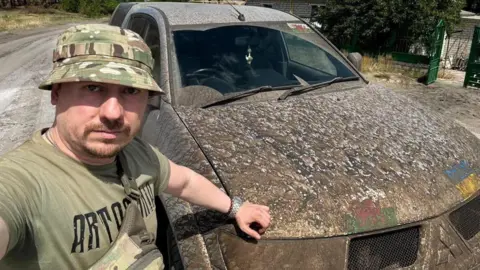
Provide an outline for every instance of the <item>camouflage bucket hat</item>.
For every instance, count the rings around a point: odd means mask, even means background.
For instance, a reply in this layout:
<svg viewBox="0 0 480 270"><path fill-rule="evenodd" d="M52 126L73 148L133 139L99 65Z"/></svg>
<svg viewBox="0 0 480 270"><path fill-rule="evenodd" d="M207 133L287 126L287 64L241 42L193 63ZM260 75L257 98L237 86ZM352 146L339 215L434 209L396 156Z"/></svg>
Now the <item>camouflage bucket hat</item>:
<svg viewBox="0 0 480 270"><path fill-rule="evenodd" d="M138 34L130 30L103 24L87 24L70 27L58 37L57 44L53 54L54 68L45 81L40 84L39 89L51 90L53 84L71 82L83 82L88 81L115 84L147 90L152 94L164 94L163 90L156 83L152 75L154 63L150 49Z"/></svg>

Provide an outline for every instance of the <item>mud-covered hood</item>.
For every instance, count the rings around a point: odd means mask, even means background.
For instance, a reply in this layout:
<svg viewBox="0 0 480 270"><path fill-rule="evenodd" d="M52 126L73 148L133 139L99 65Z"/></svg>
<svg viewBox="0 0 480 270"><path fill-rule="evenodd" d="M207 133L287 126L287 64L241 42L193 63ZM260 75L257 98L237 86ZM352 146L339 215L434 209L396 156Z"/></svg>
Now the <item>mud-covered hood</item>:
<svg viewBox="0 0 480 270"><path fill-rule="evenodd" d="M372 230L412 222L439 215L478 191L478 177L480 144L478 139L465 129L407 98L376 86L369 86L361 89L324 94L306 94L279 101L257 102L215 107L205 109L181 108L177 111L202 148L229 192L252 202L269 205L273 223L266 236L272 238L333 236Z"/></svg>

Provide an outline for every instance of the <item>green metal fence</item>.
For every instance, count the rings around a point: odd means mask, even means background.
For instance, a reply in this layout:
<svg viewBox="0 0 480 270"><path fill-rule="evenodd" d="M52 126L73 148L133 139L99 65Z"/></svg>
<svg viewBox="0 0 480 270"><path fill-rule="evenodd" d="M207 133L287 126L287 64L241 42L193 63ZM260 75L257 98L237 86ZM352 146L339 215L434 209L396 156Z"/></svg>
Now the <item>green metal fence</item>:
<svg viewBox="0 0 480 270"><path fill-rule="evenodd" d="M474 32L469 58L464 81L464 87L470 86L480 88L480 26L476 26Z"/></svg>
<svg viewBox="0 0 480 270"><path fill-rule="evenodd" d="M346 50L349 52L359 52L364 54L366 53L373 56L384 55L391 55L394 61L402 63L413 64L417 68L424 70L428 68L428 72L426 77L425 84L431 84L437 80L441 61L441 57L445 35L446 26L444 21L440 20L432 31L430 39L430 44L422 44L418 39L407 33L399 34L393 33L389 40L373 49L369 48L368 52L362 51L359 47L358 43L359 39L358 34L352 36L351 38L338 40L334 40L334 44L341 49Z"/></svg>
<svg viewBox="0 0 480 270"><path fill-rule="evenodd" d="M435 29L434 33L432 37L430 60L427 76L426 85L430 84L436 81L438 76L438 72L440 68L441 56L445 34L445 22L442 20L440 20Z"/></svg>

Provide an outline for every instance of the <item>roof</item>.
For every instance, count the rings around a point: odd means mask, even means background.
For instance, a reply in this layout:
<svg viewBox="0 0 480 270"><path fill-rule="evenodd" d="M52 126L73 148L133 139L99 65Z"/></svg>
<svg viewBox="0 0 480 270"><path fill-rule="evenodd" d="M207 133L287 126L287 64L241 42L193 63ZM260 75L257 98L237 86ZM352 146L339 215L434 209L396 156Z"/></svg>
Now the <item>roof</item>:
<svg viewBox="0 0 480 270"><path fill-rule="evenodd" d="M147 3L139 3L139 5L153 7L158 9L164 12L168 20L170 25L196 25L205 24L228 23L242 23L238 18L238 13L230 5L218 4L205 4L195 3L173 2L149 2ZM277 10L262 7L235 5L235 8L245 15L245 22L267 22L290 21L297 21L297 18L287 13Z"/></svg>
<svg viewBox="0 0 480 270"><path fill-rule="evenodd" d="M475 13L464 10L460 10L462 11L460 13L461 17L471 16L475 16Z"/></svg>
<svg viewBox="0 0 480 270"><path fill-rule="evenodd" d="M480 16L476 15L477 16L466 16L462 17L462 19L467 20L480 20Z"/></svg>
<svg viewBox="0 0 480 270"><path fill-rule="evenodd" d="M463 10L460 13L461 19L466 20L480 20L480 16L475 14L475 13Z"/></svg>
<svg viewBox="0 0 480 270"><path fill-rule="evenodd" d="M312 14L312 5L317 4L321 4L319 0L319 3L312 3L315 1L298 1L292 2L277 0L248 0L245 5L250 6L258 6L263 7L264 4L268 4L272 6L269 8L271 8L289 13L292 13L302 18L310 18Z"/></svg>
<svg viewBox="0 0 480 270"><path fill-rule="evenodd" d="M325 5L327 4L327 0L293 0L292 3L293 4L300 4L304 3L309 4L316 4ZM290 4L290 1L280 0L262 0L262 3L268 4L269 3L277 3L279 2L286 3ZM246 5L247 4L250 2L254 2L257 0L245 0Z"/></svg>

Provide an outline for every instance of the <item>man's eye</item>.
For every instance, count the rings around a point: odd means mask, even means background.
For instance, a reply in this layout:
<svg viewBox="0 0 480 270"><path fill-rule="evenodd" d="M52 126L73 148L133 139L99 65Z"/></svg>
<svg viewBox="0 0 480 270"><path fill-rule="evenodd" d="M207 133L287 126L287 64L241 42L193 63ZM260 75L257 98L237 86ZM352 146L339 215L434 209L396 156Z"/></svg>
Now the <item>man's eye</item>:
<svg viewBox="0 0 480 270"><path fill-rule="evenodd" d="M97 92L101 90L100 86L94 85L88 85L87 88L90 92Z"/></svg>
<svg viewBox="0 0 480 270"><path fill-rule="evenodd" d="M130 87L126 89L125 92L130 95L134 95L140 92L141 91L135 88Z"/></svg>

